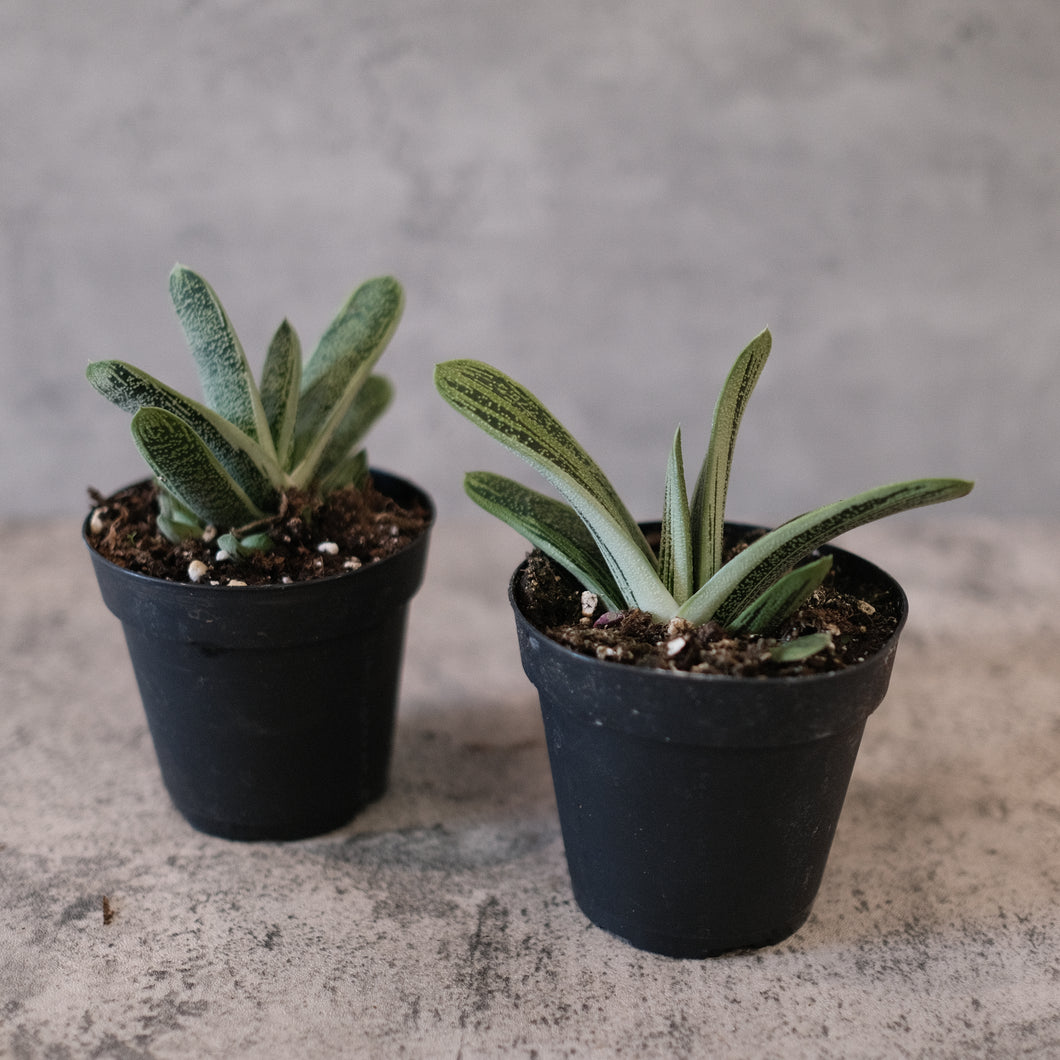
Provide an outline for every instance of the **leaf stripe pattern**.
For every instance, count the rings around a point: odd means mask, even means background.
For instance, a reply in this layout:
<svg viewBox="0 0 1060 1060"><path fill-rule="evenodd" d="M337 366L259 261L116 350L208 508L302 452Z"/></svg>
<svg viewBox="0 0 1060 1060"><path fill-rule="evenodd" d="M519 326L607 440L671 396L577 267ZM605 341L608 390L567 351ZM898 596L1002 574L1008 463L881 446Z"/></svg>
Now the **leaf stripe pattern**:
<svg viewBox="0 0 1060 1060"><path fill-rule="evenodd" d="M252 439L271 450L272 441L266 430L267 424L257 389L241 344L218 297L206 280L186 267L177 264L170 274L170 292L172 301L197 367L207 405Z"/></svg>
<svg viewBox="0 0 1060 1060"><path fill-rule="evenodd" d="M258 507L266 510L275 504L280 483L275 483L264 469L267 465L259 446L212 411L163 384L146 373L124 362L111 360L91 363L87 371L87 378L101 394L123 410L134 414L142 408L155 407L170 412L187 423L233 479L240 483L250 500Z"/></svg>
<svg viewBox="0 0 1060 1060"><path fill-rule="evenodd" d="M610 610L621 610L624 605L621 595L592 536L573 508L510 479L488 472L469 472L464 479L465 491L472 500L486 511L502 520L581 580L583 585L602 598Z"/></svg>
<svg viewBox="0 0 1060 1060"><path fill-rule="evenodd" d="M715 407L708 450L693 492L693 522L697 539L695 543L696 585L703 585L721 567L726 500L738 429L744 412L770 353L772 340L770 330L764 329L741 353L728 375Z"/></svg>
<svg viewBox="0 0 1060 1060"><path fill-rule="evenodd" d="M914 508L954 499L970 492L972 483L956 479L919 479L878 487L797 517L754 542L725 565L681 608L679 614L696 625L713 618L723 625L731 621L760 594L802 558L834 537L872 521Z"/></svg>

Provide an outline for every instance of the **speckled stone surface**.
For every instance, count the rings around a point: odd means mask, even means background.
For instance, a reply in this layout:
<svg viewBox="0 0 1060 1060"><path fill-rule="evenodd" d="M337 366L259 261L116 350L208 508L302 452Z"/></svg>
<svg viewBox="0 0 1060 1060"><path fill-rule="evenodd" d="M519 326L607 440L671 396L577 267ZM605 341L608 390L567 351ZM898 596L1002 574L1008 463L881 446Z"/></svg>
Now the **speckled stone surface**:
<svg viewBox="0 0 1060 1060"><path fill-rule="evenodd" d="M313 1057L999 1057L1060 1055L1060 590L1055 523L908 518L862 530L845 542L900 577L913 605L888 698L869 724L821 891L808 924L781 946L704 962L676 961L638 952L588 924L571 899L536 701L519 667L503 584L523 549L510 532L481 520L440 522L426 585L414 605L391 792L346 829L292 844L235 844L197 834L173 811L162 788L118 625L100 602L74 521L0 527L4 596L0 621L4 705L0 722L0 1055L18 1058ZM450 615L469 621L472 643L460 642ZM428 661L436 648L452 650L439 665Z"/></svg>

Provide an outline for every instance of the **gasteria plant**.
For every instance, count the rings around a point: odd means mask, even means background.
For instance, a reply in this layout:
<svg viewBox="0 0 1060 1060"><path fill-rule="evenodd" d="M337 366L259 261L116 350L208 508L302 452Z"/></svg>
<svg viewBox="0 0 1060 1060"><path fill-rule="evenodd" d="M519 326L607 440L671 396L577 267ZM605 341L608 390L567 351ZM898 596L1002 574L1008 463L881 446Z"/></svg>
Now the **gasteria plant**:
<svg viewBox="0 0 1060 1060"><path fill-rule="evenodd" d="M570 572L612 610L641 609L661 623L680 618L695 626L713 620L733 631L765 634L802 605L822 583L833 562L828 555L803 563L815 549L850 529L898 512L963 496L972 489L972 482L950 478L919 479L881 486L800 515L756 540L724 564L722 560L726 496L737 431L747 403L771 349L771 334L766 329L743 350L729 373L715 407L707 451L690 500L684 474L680 428L675 432L666 472L661 542L657 555L609 481L589 454L530 391L492 366L473 360L453 360L436 365L435 382L440 393L451 406L533 466L566 497L568 505L499 475L481 471L466 474L465 490L480 507L503 520ZM821 649L822 641L802 638L804 653Z"/></svg>
<svg viewBox="0 0 1060 1060"><path fill-rule="evenodd" d="M391 382L371 372L397 327L405 301L401 285L392 276L367 280L350 295L303 368L301 346L294 328L284 319L270 343L259 382L255 380L241 344L216 293L201 276L178 263L169 279L171 298L197 367L206 403L194 401L130 364L117 360L92 362L86 377L101 394L132 415L133 440L160 484L158 527L171 541L202 534L206 526L235 533L228 537L229 551L266 546L264 535L242 532L279 511L283 494L296 489L322 497L349 484L362 484L367 474L367 456L359 441L391 402Z"/></svg>

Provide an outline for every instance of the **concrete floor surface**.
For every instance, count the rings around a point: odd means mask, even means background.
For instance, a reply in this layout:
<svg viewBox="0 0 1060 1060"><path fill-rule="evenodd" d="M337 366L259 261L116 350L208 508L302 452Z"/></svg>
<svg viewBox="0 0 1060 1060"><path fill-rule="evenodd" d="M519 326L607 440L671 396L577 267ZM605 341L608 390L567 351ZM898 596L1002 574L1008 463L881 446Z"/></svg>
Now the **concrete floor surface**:
<svg viewBox="0 0 1060 1060"><path fill-rule="evenodd" d="M783 945L708 961L675 961L636 951L590 925L571 899L535 694L519 668L504 584L523 547L506 529L478 519L439 524L425 587L414 602L391 791L344 830L290 844L237 844L197 834L173 810L161 784L118 624L100 601L75 523L57 521L0 526L4 595L0 623L4 700L0 736L0 1055L18 1058L315 1057L997 1057L1060 1056L1060 601L1056 522L904 518L859 531L846 542L900 578L913 605L888 698L870 721L822 887L809 922ZM468 621L471 643L461 642L447 613ZM456 650L432 664L434 648Z"/></svg>

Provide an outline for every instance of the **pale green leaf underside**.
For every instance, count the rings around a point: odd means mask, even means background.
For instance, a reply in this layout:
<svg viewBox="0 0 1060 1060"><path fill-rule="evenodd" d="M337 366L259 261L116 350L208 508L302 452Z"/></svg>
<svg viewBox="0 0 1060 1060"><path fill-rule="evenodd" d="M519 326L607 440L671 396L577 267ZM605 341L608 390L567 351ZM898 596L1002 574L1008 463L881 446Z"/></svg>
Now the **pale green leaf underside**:
<svg viewBox="0 0 1060 1060"><path fill-rule="evenodd" d="M834 537L872 521L917 507L938 503L965 495L972 489L972 483L956 479L919 479L878 487L799 516L755 541L726 564L680 608L679 614L694 624L700 624L713 618L724 625L730 622L760 594L805 556Z"/></svg>
<svg viewBox="0 0 1060 1060"><path fill-rule="evenodd" d="M673 614L677 604L658 576L657 562L642 533L599 466L531 392L490 365L470 360L456 360L437 365L435 375L436 387L451 406L525 460L559 490L590 531L626 603L659 617Z"/></svg>
<svg viewBox="0 0 1060 1060"><path fill-rule="evenodd" d="M487 512L501 519L531 543L564 567L588 589L597 594L611 610L621 610L625 605L612 576L585 524L571 507L508 478L488 472L472 472L465 475L464 486L468 496Z"/></svg>
<svg viewBox="0 0 1060 1060"><path fill-rule="evenodd" d="M771 334L767 328L753 339L738 357L727 377L715 407L707 453L693 492L692 515L694 542L695 584L700 587L721 567L722 559L726 498L737 434L744 411L768 357L771 347Z"/></svg>
<svg viewBox="0 0 1060 1060"><path fill-rule="evenodd" d="M206 280L193 271L178 264L171 272L169 286L172 301L197 367L207 405L271 453L272 440L267 428L267 418L243 348L218 297Z"/></svg>
<svg viewBox="0 0 1060 1060"><path fill-rule="evenodd" d="M228 474L199 436L184 420L163 409L147 407L136 412L132 420L132 431L137 447L163 487L207 522L224 529L242 525L263 517L264 513L252 503L245 493Z"/></svg>
<svg viewBox="0 0 1060 1060"><path fill-rule="evenodd" d="M295 467L293 476L298 484L307 484L316 476L322 456L330 445L332 436L340 427L359 389L384 351L400 320L404 304L404 291L394 277L380 277L368 281L355 290L325 333L305 368L295 432Z"/></svg>
<svg viewBox="0 0 1060 1060"><path fill-rule="evenodd" d="M85 373L91 384L105 397L123 410L134 414L142 408L151 407L165 410L186 422L200 437L206 447L257 507L268 510L274 505L282 483L279 479L279 470L254 441L213 411L181 394L139 369L124 362L112 360L91 363Z"/></svg>
<svg viewBox="0 0 1060 1060"><path fill-rule="evenodd" d="M741 611L729 626L733 631L761 634L766 633L804 604L823 582L834 563L830 554L815 561L796 568L783 576Z"/></svg>

